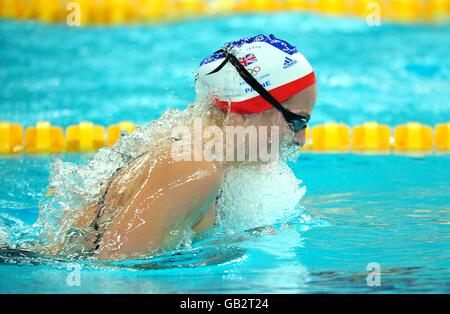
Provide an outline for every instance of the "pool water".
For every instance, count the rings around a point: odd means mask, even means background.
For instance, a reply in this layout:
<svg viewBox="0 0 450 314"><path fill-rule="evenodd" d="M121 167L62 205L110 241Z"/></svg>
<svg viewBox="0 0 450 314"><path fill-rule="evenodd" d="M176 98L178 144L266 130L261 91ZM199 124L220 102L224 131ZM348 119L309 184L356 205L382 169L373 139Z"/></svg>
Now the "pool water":
<svg viewBox="0 0 450 314"><path fill-rule="evenodd" d="M66 126L87 120L106 125L128 120L144 124L159 117L167 108L183 108L194 99L193 75L201 59L226 41L258 33L272 33L296 44L315 66L320 94L311 124L333 121L355 124L371 120L394 125L413 120L433 124L450 121L450 58L450 26L418 26L386 24L381 27L368 27L363 21L292 13L280 13L273 15L250 15L182 22L156 27L141 26L76 29L30 22L0 21L0 120L14 121L28 127L40 120L49 120L55 125ZM335 154L303 154L297 163L289 164L296 176L303 180L307 190L298 207L299 215L284 223L257 227L231 236L212 231L193 243L191 247L147 259L111 263L107 262L58 260L0 251L0 293L38 292L237 293L399 293L415 292L440 293L450 291L450 155L419 156ZM21 156L0 158L0 238L14 241L32 236L39 206L46 197L50 164L57 158L83 164L92 156L66 154L57 156ZM380 287L366 284L374 270L367 265L379 265L381 274ZM80 286L67 283L75 268L80 270ZM283 198L283 190L273 189Z"/></svg>
<svg viewBox="0 0 450 314"><path fill-rule="evenodd" d="M263 232L254 230L230 237L219 237L194 243L193 248L165 254L145 261L132 261L110 264L87 262L81 263L81 286L68 286L66 280L73 270L73 261L59 261L22 258L5 258L9 263L0 266L0 292L75 292L222 293L324 293L413 292L448 293L450 289L450 218L448 170L450 166L450 157L433 157L421 158L397 156L329 155L304 154L293 168L306 184L308 191L301 203L314 218L313 222L293 220L290 227L275 226L275 232ZM9 223L12 230L24 229L9 220L18 218L26 227L35 220L39 202L45 192L47 171L51 158L26 157L1 160L1 210L3 223ZM374 262L381 266L381 287L367 287L367 265ZM71 160L82 160L86 158L72 156Z"/></svg>

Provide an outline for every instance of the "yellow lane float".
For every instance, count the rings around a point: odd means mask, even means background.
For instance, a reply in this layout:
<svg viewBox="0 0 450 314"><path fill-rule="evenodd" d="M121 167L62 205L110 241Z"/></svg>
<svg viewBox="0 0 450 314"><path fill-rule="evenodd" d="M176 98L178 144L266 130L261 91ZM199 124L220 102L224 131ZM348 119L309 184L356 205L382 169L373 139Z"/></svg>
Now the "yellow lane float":
<svg viewBox="0 0 450 314"><path fill-rule="evenodd" d="M332 122L321 125L312 128L312 141L311 146L312 150L320 152L325 151L348 151L350 148L350 130L349 126L342 124L334 123Z"/></svg>
<svg viewBox="0 0 450 314"><path fill-rule="evenodd" d="M64 133L63 129L61 127L57 127L51 126L50 122L42 121L43 122L38 122L36 126L27 128L25 132L25 152L30 154L45 153L59 153L63 152L65 148Z"/></svg>
<svg viewBox="0 0 450 314"><path fill-rule="evenodd" d="M68 127L66 131L66 152L93 152L105 146L105 128L102 126L95 125L91 122L82 122L78 125L73 125Z"/></svg>
<svg viewBox="0 0 450 314"><path fill-rule="evenodd" d="M353 150L361 152L364 151L370 151L385 152L391 150L391 145L390 141L391 133L389 126L385 125L381 125L375 122L367 122L363 124L353 127L352 146Z"/></svg>
<svg viewBox="0 0 450 314"><path fill-rule="evenodd" d="M345 14L349 12L348 7L350 6L349 1L345 0L317 0L317 2L311 2L312 4L316 3L316 7L314 7L314 10L318 12L336 15Z"/></svg>
<svg viewBox="0 0 450 314"><path fill-rule="evenodd" d="M423 10L421 1L401 0L390 0L390 6L386 8L388 9L387 16L390 20L402 22L413 22L421 19Z"/></svg>
<svg viewBox="0 0 450 314"><path fill-rule="evenodd" d="M423 13L424 20L429 21L444 22L449 20L450 14L450 0L429 0L424 2L423 9L424 15Z"/></svg>
<svg viewBox="0 0 450 314"><path fill-rule="evenodd" d="M23 148L23 129L20 125L11 123L4 122L0 122L0 154L11 154L20 153Z"/></svg>
<svg viewBox="0 0 450 314"><path fill-rule="evenodd" d="M81 26L95 24L123 24L141 22L154 22L180 20L186 18L246 12L273 12L281 10L302 11L310 11L320 13L338 15L351 15L366 19L372 14L378 14L383 21L414 22L444 22L449 21L450 13L450 0L216 0L212 1L204 0L69 0L0 0L0 17L20 19L35 19L47 22L60 22L65 23L74 11L79 11Z"/></svg>
<svg viewBox="0 0 450 314"><path fill-rule="evenodd" d="M391 127L373 122L367 122L352 128L345 124L331 122L305 129L305 145L302 151L323 152L352 152L388 153L393 148L395 152L405 153L412 152L450 152L450 122L435 125L434 134L432 127L415 122L411 122L395 127L392 137ZM81 153L88 152L93 152L105 146L113 146L120 138L123 132L133 133L136 125L130 121L124 121L107 127L107 133L104 126L95 125L91 122L85 122L67 127L64 135L64 128L53 126L49 122L43 121L25 129L25 136L23 136L23 127L17 124L5 122L0 122L0 154L15 154L24 151L29 154L48 153L75 152Z"/></svg>
<svg viewBox="0 0 450 314"><path fill-rule="evenodd" d="M430 151L432 150L433 143L432 136L433 138L431 126L421 124L417 122L409 122L408 124L402 125L396 127L394 133L395 140L394 145L395 150L400 152L415 151L417 152Z"/></svg>
<svg viewBox="0 0 450 314"><path fill-rule="evenodd" d="M437 151L450 151L450 122L448 122L448 123L436 125L435 130L435 146Z"/></svg>

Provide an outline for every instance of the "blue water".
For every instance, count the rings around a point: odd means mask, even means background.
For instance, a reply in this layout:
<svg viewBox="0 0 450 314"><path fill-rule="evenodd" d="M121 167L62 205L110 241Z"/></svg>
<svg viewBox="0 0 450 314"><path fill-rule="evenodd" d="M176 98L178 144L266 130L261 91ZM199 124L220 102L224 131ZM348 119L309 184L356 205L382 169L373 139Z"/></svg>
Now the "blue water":
<svg viewBox="0 0 450 314"><path fill-rule="evenodd" d="M312 63L318 76L319 96L312 124L333 120L353 124L373 120L392 125L414 120L430 124L450 121L450 45L450 26L431 26L385 25L375 28L356 20L287 13L273 15L251 15L183 22L155 27L142 26L76 29L30 22L0 21L0 119L30 125L40 120L49 120L56 125L66 126L84 120L89 120L105 125L125 120L146 123L156 118L168 108L183 108L194 98L193 75L201 59L226 41L258 33L273 33L296 44ZM281 293L333 293L450 292L450 159L449 155L417 157L405 156L330 155L304 154L292 168L307 187L307 193L300 203L314 218L311 222L294 219L286 226L273 225L275 232L250 230L234 237L215 234L197 241L191 249L167 253L149 260L114 263L81 262L81 286L70 287L65 280L72 270L70 261L24 256L0 256L0 292L100 292L227 293L231 292L254 293L274 292ZM35 221L48 184L49 167L55 156L20 156L0 158L0 222L10 230L8 237L22 237ZM377 262L381 269L381 287L371 287L366 284L368 263ZM81 163L88 161L89 155L61 155L63 159Z"/></svg>

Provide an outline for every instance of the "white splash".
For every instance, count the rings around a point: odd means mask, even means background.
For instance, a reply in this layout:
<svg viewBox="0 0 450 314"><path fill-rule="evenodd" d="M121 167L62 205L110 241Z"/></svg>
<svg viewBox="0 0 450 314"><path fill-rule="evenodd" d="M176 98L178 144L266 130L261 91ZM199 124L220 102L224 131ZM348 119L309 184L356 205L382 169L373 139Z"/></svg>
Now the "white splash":
<svg viewBox="0 0 450 314"><path fill-rule="evenodd" d="M237 233L252 228L275 224L279 222L284 222L300 214L297 205L306 192L306 186L301 186L302 181L295 176L292 170L283 161L273 162L262 171L260 167L246 167L239 166L230 168L226 173L223 185L223 190L222 195L218 202L218 224L226 229L229 233Z"/></svg>

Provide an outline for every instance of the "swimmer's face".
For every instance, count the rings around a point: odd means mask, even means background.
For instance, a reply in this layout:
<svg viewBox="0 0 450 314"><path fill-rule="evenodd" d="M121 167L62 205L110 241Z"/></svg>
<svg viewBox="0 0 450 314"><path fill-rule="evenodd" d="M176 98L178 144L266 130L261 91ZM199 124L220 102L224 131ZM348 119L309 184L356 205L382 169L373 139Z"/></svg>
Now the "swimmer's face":
<svg viewBox="0 0 450 314"><path fill-rule="evenodd" d="M305 129L300 130L297 134L293 134L283 115L277 109L271 109L260 113L247 115L234 113L230 113L227 120L227 126L254 126L259 130L261 126L266 127L269 133L272 127L274 127L278 130L279 142L277 143L291 147L295 145L303 146L305 142ZM316 84L310 86L283 102L282 106L294 113L305 116L311 117L317 95ZM269 141L268 146L270 146L271 134L266 137ZM266 134L264 130L262 134ZM248 147L246 147L246 151L248 151ZM248 143L248 141L243 142Z"/></svg>
<svg viewBox="0 0 450 314"><path fill-rule="evenodd" d="M316 84L313 84L290 98L282 103L283 107L284 107L290 111L300 115L307 116L311 117L314 107L315 102L317 97L317 93ZM271 110L273 114L272 121L272 125L278 126L280 131L280 137L283 138L287 135L292 134L289 127L281 113L276 110ZM305 142L305 129L302 129L296 134L292 140L292 145L298 145L303 146Z"/></svg>

